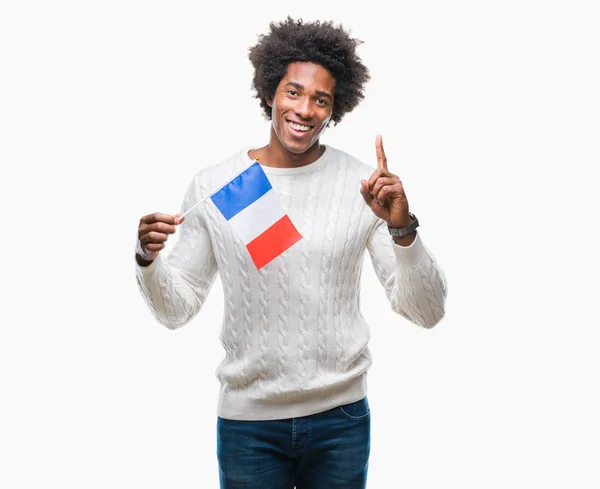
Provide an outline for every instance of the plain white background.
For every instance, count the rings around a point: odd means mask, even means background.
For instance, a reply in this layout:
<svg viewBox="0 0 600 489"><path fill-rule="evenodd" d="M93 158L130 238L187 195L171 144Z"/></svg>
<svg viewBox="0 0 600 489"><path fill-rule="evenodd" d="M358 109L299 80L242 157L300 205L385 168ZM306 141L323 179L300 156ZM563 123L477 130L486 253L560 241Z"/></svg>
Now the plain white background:
<svg viewBox="0 0 600 489"><path fill-rule="evenodd" d="M246 52L271 21L291 16L340 22L365 43L358 50L373 75L363 103L321 139L375 165L374 137L382 133L390 167L402 178L424 240L446 272L449 288L446 318L433 330L423 330L392 314L367 258L363 279L363 313L371 325L374 363L368 378L372 414L372 451L368 488L596 488L600 486L598 263L596 168L600 162L599 18L592 1L392 2L216 2L207 7L198 2L117 1L6 1L0 8L0 185L3 214L0 327L0 486L4 488L218 488L215 435L217 387L214 372L224 353L218 341L222 307L221 283L217 280L202 311L188 326L173 332L156 323L138 293L134 277L133 247L140 216L156 211L176 213L191 177L204 166L218 162L244 146L263 145L270 129L250 89L252 71Z"/></svg>

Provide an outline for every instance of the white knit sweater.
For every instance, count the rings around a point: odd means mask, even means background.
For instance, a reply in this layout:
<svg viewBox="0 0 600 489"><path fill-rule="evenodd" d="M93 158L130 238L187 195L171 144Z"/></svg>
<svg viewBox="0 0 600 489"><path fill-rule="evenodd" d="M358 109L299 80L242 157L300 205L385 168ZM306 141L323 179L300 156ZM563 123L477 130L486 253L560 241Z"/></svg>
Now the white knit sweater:
<svg viewBox="0 0 600 489"><path fill-rule="evenodd" d="M311 165L289 169L263 167L284 208L303 238L260 270L256 269L244 245L209 199L190 212L178 230L179 237L167 257L161 255L148 267L136 266L137 281L142 294L158 321L169 328L177 328L195 318L219 272L224 292L224 313L220 336L226 355L216 371L221 387L217 414L224 418L240 420L269 420L309 415L361 399L366 393L366 373L372 362L368 346L370 331L360 311L360 283L364 252L368 251L376 273L395 312L419 326L432 327L443 317L446 289L444 274L418 235L409 247L395 245L384 223L366 205L359 191L361 179L368 179L375 169L326 144L325 153ZM219 188L251 163L247 147L220 163L204 169L195 176L185 196L182 212Z"/></svg>

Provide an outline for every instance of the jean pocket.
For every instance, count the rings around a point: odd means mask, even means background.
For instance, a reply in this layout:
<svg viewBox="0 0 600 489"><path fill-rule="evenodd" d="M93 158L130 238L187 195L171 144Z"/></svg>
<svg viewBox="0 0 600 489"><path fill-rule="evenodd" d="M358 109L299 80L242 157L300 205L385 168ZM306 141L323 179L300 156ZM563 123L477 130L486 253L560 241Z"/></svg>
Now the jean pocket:
<svg viewBox="0 0 600 489"><path fill-rule="evenodd" d="M365 397L358 401L348 404L339 407L340 411L349 419L354 420L359 420L363 419L368 418L370 414L370 410L368 402L367 397Z"/></svg>

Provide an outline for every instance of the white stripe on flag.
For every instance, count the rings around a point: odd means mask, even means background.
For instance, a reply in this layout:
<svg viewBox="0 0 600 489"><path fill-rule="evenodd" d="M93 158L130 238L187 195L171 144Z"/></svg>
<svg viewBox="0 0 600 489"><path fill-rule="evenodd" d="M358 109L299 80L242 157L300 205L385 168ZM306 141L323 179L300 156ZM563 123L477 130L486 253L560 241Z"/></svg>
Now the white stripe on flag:
<svg viewBox="0 0 600 489"><path fill-rule="evenodd" d="M265 231L284 216L285 212L280 202L277 194L271 189L254 202L234 216L228 221L234 230L241 238L246 245Z"/></svg>

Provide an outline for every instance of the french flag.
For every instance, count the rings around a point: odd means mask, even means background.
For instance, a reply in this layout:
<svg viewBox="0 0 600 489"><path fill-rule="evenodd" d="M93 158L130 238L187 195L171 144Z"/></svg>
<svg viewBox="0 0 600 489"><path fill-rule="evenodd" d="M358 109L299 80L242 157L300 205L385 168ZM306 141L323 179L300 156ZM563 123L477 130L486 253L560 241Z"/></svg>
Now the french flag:
<svg viewBox="0 0 600 489"><path fill-rule="evenodd" d="M224 186L210 196L213 203L243 241L255 265L259 269L270 262L285 251L302 238L283 208L278 198L260 164L256 162Z"/></svg>

